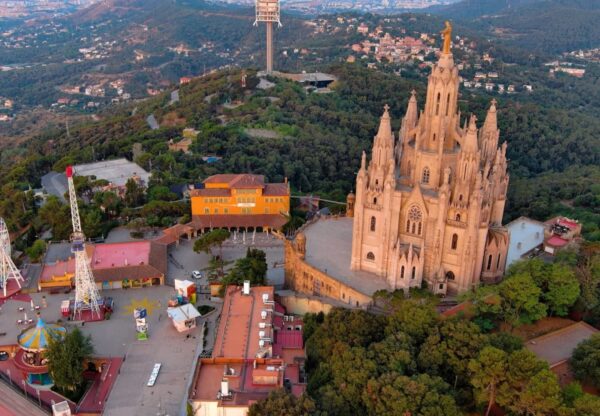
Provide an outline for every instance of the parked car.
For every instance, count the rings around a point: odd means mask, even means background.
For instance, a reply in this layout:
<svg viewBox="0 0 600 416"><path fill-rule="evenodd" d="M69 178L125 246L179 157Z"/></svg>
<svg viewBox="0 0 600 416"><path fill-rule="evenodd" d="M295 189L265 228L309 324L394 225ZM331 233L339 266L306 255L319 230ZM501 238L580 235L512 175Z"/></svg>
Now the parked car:
<svg viewBox="0 0 600 416"><path fill-rule="evenodd" d="M196 279L200 279L204 276L203 275L200 271L196 270L192 272L192 277Z"/></svg>

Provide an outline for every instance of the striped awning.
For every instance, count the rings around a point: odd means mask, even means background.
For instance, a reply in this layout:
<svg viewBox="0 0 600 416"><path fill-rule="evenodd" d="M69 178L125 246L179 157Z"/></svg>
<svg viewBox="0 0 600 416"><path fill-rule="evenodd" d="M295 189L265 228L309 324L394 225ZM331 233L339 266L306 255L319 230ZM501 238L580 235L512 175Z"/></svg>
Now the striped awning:
<svg viewBox="0 0 600 416"><path fill-rule="evenodd" d="M23 349L31 351L42 351L48 348L49 341L50 339L59 340L65 337L66 332L66 328L53 324L46 324L40 317L35 327L26 330L18 336L18 343Z"/></svg>

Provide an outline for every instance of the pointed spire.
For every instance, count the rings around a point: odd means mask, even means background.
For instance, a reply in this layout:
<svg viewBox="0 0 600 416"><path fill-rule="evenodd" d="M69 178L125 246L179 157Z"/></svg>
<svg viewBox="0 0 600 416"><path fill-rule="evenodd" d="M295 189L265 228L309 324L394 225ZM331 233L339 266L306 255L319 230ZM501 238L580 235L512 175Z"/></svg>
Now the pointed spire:
<svg viewBox="0 0 600 416"><path fill-rule="evenodd" d="M377 135L377 139L392 140L393 142L393 136L391 126L391 121L389 113L389 107L386 103L384 106L384 112L380 120L380 124Z"/></svg>
<svg viewBox="0 0 600 416"><path fill-rule="evenodd" d="M466 133L463 140L462 151L465 152L478 152L478 147L477 130L476 121L477 119L475 115L471 115Z"/></svg>
<svg viewBox="0 0 600 416"><path fill-rule="evenodd" d="M409 130L415 127L417 123L418 119L418 111L416 95L416 91L413 89L411 92L411 96L408 103L407 110L405 116L403 120L403 129Z"/></svg>
<svg viewBox="0 0 600 416"><path fill-rule="evenodd" d="M488 132L493 132L497 130L497 112L496 105L497 103L495 99L492 99L490 107L488 110L485 121L483 127L483 131Z"/></svg>
<svg viewBox="0 0 600 416"><path fill-rule="evenodd" d="M366 170L366 153L363 149L361 160L361 170Z"/></svg>

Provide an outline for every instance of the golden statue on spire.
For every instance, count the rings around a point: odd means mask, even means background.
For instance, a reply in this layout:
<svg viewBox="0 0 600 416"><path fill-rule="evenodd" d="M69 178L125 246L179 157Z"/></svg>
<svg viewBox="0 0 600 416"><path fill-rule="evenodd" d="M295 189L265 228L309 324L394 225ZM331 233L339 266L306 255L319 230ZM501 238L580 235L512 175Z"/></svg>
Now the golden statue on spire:
<svg viewBox="0 0 600 416"><path fill-rule="evenodd" d="M445 54L449 54L450 52L451 40L452 30L452 26L449 21L446 21L444 30L441 33L443 37L444 42L443 47L443 53Z"/></svg>

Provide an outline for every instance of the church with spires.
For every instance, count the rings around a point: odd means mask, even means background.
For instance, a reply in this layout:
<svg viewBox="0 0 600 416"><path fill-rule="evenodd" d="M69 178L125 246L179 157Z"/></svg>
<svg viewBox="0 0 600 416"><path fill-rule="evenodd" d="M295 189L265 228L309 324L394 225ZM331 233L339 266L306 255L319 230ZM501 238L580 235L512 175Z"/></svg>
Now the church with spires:
<svg viewBox="0 0 600 416"><path fill-rule="evenodd" d="M507 171L506 142L499 146L496 101L492 101L483 124L479 126L475 116L462 117L458 108L459 74L450 49L451 27L447 24L442 52L429 77L424 107L420 110L414 90L396 140L387 105L384 109L369 159L364 151L356 181L356 192L351 197L353 219L350 270L372 273L386 280L390 289L403 289L422 286L423 282L435 293L461 293L483 282L498 282L504 274L509 236L502 222L509 179Z"/></svg>

